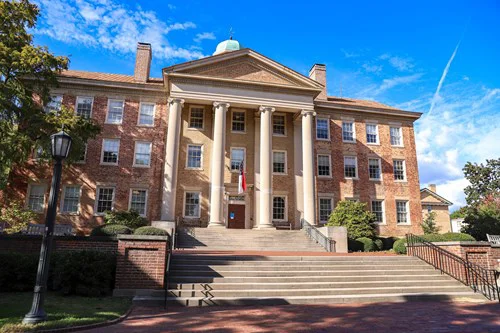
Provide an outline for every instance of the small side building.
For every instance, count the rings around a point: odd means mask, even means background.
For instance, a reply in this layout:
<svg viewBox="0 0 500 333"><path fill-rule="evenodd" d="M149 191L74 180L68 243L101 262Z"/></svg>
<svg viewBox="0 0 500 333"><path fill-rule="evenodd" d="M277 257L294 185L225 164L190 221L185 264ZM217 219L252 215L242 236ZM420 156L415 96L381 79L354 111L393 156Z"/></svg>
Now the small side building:
<svg viewBox="0 0 500 333"><path fill-rule="evenodd" d="M440 226L440 233L452 232L451 222L449 212L449 208L453 203L441 196L437 194L436 185L431 183L427 188L420 189L421 198L422 212L422 218L425 219L428 213L432 212L436 212L436 223L439 228Z"/></svg>

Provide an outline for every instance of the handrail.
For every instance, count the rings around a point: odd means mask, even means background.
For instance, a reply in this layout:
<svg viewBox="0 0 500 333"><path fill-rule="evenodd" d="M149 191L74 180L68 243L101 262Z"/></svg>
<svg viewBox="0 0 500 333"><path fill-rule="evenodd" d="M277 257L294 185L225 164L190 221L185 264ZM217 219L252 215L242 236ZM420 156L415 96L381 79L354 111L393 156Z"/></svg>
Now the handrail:
<svg viewBox="0 0 500 333"><path fill-rule="evenodd" d="M173 249L175 249L175 245L177 234L177 229L175 225L171 230L170 240L169 243L167 256L166 261L166 265L164 275L164 307L166 310L167 306L168 286L169 272L172 254Z"/></svg>
<svg viewBox="0 0 500 333"><path fill-rule="evenodd" d="M433 267L450 276L462 283L472 288L476 292L481 292L484 296L490 300L498 300L500 303L500 289L498 285L498 280L500 276L500 272L482 267L456 255L418 236L410 233L406 235L408 255L416 256L433 266Z"/></svg>
<svg viewBox="0 0 500 333"><path fill-rule="evenodd" d="M301 226L302 228L311 239L315 241L323 247L324 247L327 252L335 252L335 241L331 238L326 236L322 233L314 226L309 223L303 219L301 219Z"/></svg>

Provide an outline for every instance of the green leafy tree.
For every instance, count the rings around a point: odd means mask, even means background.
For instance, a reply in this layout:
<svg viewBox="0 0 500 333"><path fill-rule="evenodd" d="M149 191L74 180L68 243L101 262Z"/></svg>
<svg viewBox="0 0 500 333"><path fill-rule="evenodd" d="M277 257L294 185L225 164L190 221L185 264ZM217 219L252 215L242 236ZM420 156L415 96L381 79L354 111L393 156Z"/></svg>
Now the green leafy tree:
<svg viewBox="0 0 500 333"><path fill-rule="evenodd" d="M465 206L456 210L450 214L450 218L452 219L465 218L467 214L467 207Z"/></svg>
<svg viewBox="0 0 500 333"><path fill-rule="evenodd" d="M25 230L30 222L34 221L37 216L37 214L30 210L26 208L22 205L17 202L13 201L7 206L1 209L0 210L0 223L6 223L5 228L5 233L10 234L20 233L21 231Z"/></svg>
<svg viewBox="0 0 500 333"><path fill-rule="evenodd" d="M461 231L473 236L477 240L487 240L486 234L500 235L500 200L492 201L494 200L490 200L471 210L464 220L464 226Z"/></svg>
<svg viewBox="0 0 500 333"><path fill-rule="evenodd" d="M500 197L500 158L498 159L494 159L486 160L486 165L468 162L463 169L465 177L470 183L470 185L466 187L464 191L466 195L467 204L473 208L483 204L485 200L493 198L494 199Z"/></svg>
<svg viewBox="0 0 500 333"><path fill-rule="evenodd" d="M421 224L420 224L424 232L424 234L436 234L440 231L440 227L438 227L435 220L436 220L436 213L434 212L429 212L426 216L426 217Z"/></svg>
<svg viewBox="0 0 500 333"><path fill-rule="evenodd" d="M329 218L328 225L331 226L343 226L347 228L348 236L349 238L354 240L362 237L373 238L375 235L375 226L376 216L367 210L367 205L363 203L351 201L340 201L335 208Z"/></svg>
<svg viewBox="0 0 500 333"><path fill-rule="evenodd" d="M60 111L45 111L42 105L47 105L50 101L50 91L58 85L57 76L61 71L67 69L69 61L67 57L53 55L46 47L33 45L33 36L29 33L35 26L39 11L38 7L27 0L12 1L0 0L0 189L5 187L12 169L17 165L22 165L29 157L34 148L40 147L44 149L46 158L49 153L49 136L63 128L73 137L73 147L68 162L78 160L83 152L86 141L99 133L100 128L90 120L83 119L70 110L62 107Z"/></svg>

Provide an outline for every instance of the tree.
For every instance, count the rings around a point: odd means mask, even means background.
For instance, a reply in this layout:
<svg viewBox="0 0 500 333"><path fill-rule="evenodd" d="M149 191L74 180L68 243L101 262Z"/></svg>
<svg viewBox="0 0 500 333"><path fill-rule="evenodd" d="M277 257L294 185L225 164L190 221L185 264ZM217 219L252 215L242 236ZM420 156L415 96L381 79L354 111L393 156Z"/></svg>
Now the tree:
<svg viewBox="0 0 500 333"><path fill-rule="evenodd" d="M500 159L496 159L486 160L486 165L468 162L463 169L465 177L470 183L470 185L466 187L464 191L466 195L467 204L473 208L483 204L486 199L493 198L498 198L500 195Z"/></svg>
<svg viewBox="0 0 500 333"><path fill-rule="evenodd" d="M465 206L456 210L450 214L450 218L452 219L465 218L467 214L467 207Z"/></svg>
<svg viewBox="0 0 500 333"><path fill-rule="evenodd" d="M437 234L440 230L441 228L436 225L436 220L435 222L436 217L436 213L434 212L429 212L426 216L426 217L421 224L420 224L424 232L424 234Z"/></svg>
<svg viewBox="0 0 500 333"><path fill-rule="evenodd" d="M375 226L376 216L372 213L368 211L365 203L356 202L346 200L348 201L340 201L330 216L327 225L330 226L343 226L347 228L348 238L353 239L357 239L363 237L373 238L375 235Z"/></svg>
<svg viewBox="0 0 500 333"><path fill-rule="evenodd" d="M472 236L477 240L487 240L486 234L491 234L500 235L500 200L490 200L471 210L464 220L464 226L461 231Z"/></svg>
<svg viewBox="0 0 500 333"><path fill-rule="evenodd" d="M38 147L45 148L45 157L49 154L49 136L63 128L73 137L73 145L68 162L78 160L84 151L87 140L94 137L99 133L100 129L92 120L84 119L78 116L72 111L62 107L60 111L45 111L43 107L50 102L50 90L58 86L57 75L63 70L67 69L69 61L67 57L53 55L46 47L33 45L33 37L29 32L35 25L39 12L38 7L27 0L12 1L0 0L0 189L5 187L12 169L17 165L21 165L27 160L34 149Z"/></svg>

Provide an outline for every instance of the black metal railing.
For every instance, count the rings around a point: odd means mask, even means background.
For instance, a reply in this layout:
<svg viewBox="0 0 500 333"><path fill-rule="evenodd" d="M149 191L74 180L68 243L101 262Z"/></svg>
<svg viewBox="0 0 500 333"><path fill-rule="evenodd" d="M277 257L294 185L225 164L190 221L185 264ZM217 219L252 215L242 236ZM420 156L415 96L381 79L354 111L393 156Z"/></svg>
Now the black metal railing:
<svg viewBox="0 0 500 333"><path fill-rule="evenodd" d="M415 256L425 261L437 269L470 287L476 292L481 293L490 300L498 300L500 303L500 291L498 283L500 276L500 272L482 267L456 255L432 243L427 241L422 238L412 234L406 234L407 244L407 251L408 255Z"/></svg>
<svg viewBox="0 0 500 333"><path fill-rule="evenodd" d="M323 247L328 252L335 252L335 241L331 238L326 236L322 233L314 226L309 223L303 219L301 219L301 226L302 228L309 237L310 238L315 241Z"/></svg>

